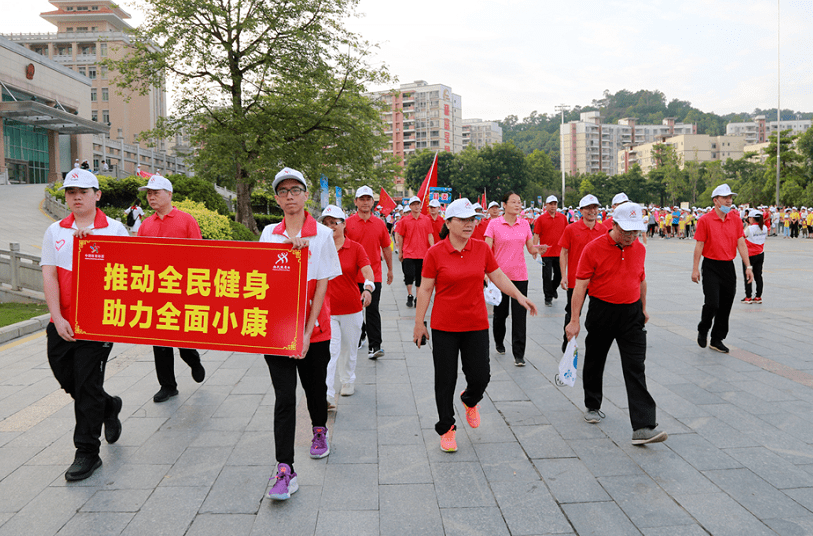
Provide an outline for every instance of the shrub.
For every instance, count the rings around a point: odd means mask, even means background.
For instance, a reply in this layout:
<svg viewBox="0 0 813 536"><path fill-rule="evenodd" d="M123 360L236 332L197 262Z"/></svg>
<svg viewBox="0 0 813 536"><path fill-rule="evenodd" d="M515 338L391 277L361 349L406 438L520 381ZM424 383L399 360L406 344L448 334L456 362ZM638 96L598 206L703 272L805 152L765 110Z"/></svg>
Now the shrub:
<svg viewBox="0 0 813 536"><path fill-rule="evenodd" d="M207 208L201 203L186 199L177 203L173 201L173 205L177 208L192 215L197 221L200 227L203 239L224 240L228 240L232 239L232 229L227 217L212 211Z"/></svg>
<svg viewBox="0 0 813 536"><path fill-rule="evenodd" d="M231 227L231 239L241 241L258 241L259 237L252 232L244 225L229 218L229 223Z"/></svg>
<svg viewBox="0 0 813 536"><path fill-rule="evenodd" d="M260 231L262 231L266 225L279 223L283 219L283 215L270 214L272 215L254 213L254 217Z"/></svg>

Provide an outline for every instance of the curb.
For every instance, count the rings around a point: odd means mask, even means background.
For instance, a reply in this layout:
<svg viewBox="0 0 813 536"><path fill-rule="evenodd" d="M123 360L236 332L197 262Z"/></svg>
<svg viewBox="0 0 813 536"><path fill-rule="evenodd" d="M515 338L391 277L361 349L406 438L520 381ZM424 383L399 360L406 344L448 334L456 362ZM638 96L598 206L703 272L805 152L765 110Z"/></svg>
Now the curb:
<svg viewBox="0 0 813 536"><path fill-rule="evenodd" d="M0 328L0 344L5 343L17 338L45 329L50 321L50 314L46 314Z"/></svg>

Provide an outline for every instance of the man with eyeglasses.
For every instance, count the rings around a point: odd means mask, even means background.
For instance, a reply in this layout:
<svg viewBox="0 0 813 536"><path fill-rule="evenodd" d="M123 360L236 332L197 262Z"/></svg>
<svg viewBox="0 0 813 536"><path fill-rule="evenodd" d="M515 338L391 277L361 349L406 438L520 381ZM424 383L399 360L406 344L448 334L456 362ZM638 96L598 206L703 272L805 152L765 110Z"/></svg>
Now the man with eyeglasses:
<svg viewBox="0 0 813 536"><path fill-rule="evenodd" d="M345 235L350 239L362 245L369 260L374 276L373 280L374 286L370 303L365 310L366 321L362 324L362 329L358 347L362 348L365 337L368 341L368 359L376 359L383 356L381 319L379 305L382 288L382 256L387 267L387 284L391 286L393 279L391 239L386 226L381 219L373 216L372 209L375 203L372 189L368 186L362 186L356 190L354 202L358 212L346 219ZM365 280L360 274L357 280L360 292L363 292Z"/></svg>
<svg viewBox="0 0 813 536"><path fill-rule="evenodd" d="M576 282L576 273L581 255L584 248L588 243L604 234L607 230L601 225L597 225L597 219L599 208L599 201L594 195L588 194L580 200L579 207L581 214L581 219L566 227L559 242L561 249L559 260L562 277L561 285L562 289L567 291L567 303L565 309L565 316L563 333L562 353L566 348L568 339L565 330L571 319L571 301Z"/></svg>
<svg viewBox="0 0 813 536"><path fill-rule="evenodd" d="M286 500L298 490L297 475L293 468L296 419L296 391L298 374L304 390L312 426L313 436L310 452L311 458L323 458L329 455L327 420L327 369L330 358L331 320L329 300L327 296L328 281L341 275L341 266L333 238L333 231L316 221L304 208L308 196L306 180L299 171L286 167L275 176L272 186L275 192L275 199L284 212L284 220L278 224L265 226L259 242L283 243L292 244L294 249L309 248L308 265L307 308L302 353L296 356L265 355L275 393L274 424L275 453L278 465L268 497L273 500Z"/></svg>
<svg viewBox="0 0 813 536"><path fill-rule="evenodd" d="M624 377L632 429L632 444L637 445L660 442L667 440L667 433L656 429L656 405L646 386L645 368L646 348L646 290L645 261L646 249L637 239L640 232L646 229L642 219L642 208L636 203L626 202L615 209L612 230L583 247L576 275L576 284L572 297L572 317L565 330L568 341L580 334L580 313L589 289L590 301L585 323L588 333L585 339L584 365L582 376L586 411L583 420L594 424L600 422L605 416L600 410L603 399L603 374L608 352L614 340L618 345Z"/></svg>

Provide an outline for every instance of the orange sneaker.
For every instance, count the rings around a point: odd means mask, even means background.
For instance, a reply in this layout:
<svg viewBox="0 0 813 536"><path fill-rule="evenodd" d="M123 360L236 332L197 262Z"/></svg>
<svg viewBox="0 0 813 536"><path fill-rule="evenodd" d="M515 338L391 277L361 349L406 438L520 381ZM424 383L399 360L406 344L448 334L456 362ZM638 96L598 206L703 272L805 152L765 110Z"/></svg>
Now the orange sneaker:
<svg viewBox="0 0 813 536"><path fill-rule="evenodd" d="M457 446L455 436L455 428L456 427L452 426L449 431L441 436L441 449L446 452L454 452L457 450Z"/></svg>
<svg viewBox="0 0 813 536"><path fill-rule="evenodd" d="M475 428L479 427L480 423L479 409L479 405L475 405L474 407L469 407L463 402L466 414L466 419L468 424L471 428ZM460 393L461 399L462 403L462 396L465 391Z"/></svg>

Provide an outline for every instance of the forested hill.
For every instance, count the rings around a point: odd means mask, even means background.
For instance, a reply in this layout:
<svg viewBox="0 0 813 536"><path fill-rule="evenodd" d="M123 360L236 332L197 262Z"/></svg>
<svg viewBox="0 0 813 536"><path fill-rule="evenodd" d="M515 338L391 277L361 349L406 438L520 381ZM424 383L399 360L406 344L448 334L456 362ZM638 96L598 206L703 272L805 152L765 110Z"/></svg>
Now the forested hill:
<svg viewBox="0 0 813 536"><path fill-rule="evenodd" d="M674 99L668 102L664 93L660 91L640 90L636 92L621 90L614 94L606 90L603 97L585 106L576 106L565 112L564 121L578 120L581 112L600 110L603 124L616 124L619 119L633 117L638 119L638 124L660 124L664 118L674 117L676 122L697 123L699 134L724 135L726 123L750 121L757 115L765 115L770 120L776 120L776 109L756 109L752 112L732 113L722 116L712 113L705 112L693 107L690 102ZM555 112L539 114L535 111L520 121L516 115L510 115L500 122L503 132L503 142L511 141L528 155L538 149L547 152L555 166L559 167L559 128L562 116ZM782 109L781 119L813 119L813 113L804 113Z"/></svg>

